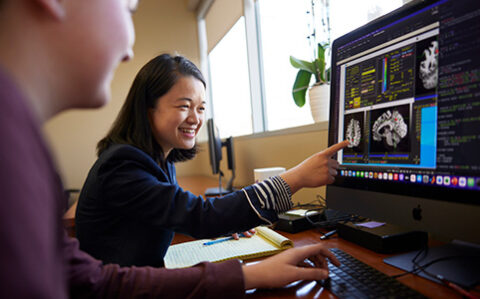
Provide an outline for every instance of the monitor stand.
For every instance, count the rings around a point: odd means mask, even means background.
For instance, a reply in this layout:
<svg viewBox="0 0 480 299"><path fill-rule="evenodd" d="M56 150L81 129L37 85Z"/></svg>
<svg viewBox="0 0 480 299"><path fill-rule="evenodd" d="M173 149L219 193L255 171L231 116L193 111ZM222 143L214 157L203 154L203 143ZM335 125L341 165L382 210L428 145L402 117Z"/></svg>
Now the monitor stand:
<svg viewBox="0 0 480 299"><path fill-rule="evenodd" d="M421 266L426 265L430 262L436 260L440 260L424 268L430 273L436 275L440 275L446 280L467 288L470 288L480 283L480 248L476 245L459 242L453 242L442 246L430 248L426 251L418 256L417 261ZM412 271L414 266L412 261L418 252L416 251L383 259L388 264L406 271ZM441 284L441 281L430 276L420 271L415 274L436 282Z"/></svg>
<svg viewBox="0 0 480 299"><path fill-rule="evenodd" d="M234 162L230 162L231 159L233 161L232 156L233 155L229 154L229 167L231 171L232 175L227 183L226 188L222 188L222 178L224 175L222 171L219 171L219 187L207 188L205 192L205 196L208 197L216 197L225 195L233 192L237 190L233 187L233 181L235 177L235 168L233 163Z"/></svg>
<svg viewBox="0 0 480 299"><path fill-rule="evenodd" d="M210 188L206 189L205 194L206 197L211 197L222 196L230 193L234 191L235 190L230 190L230 191L224 188L223 187L219 189L218 187L213 187L215 188Z"/></svg>

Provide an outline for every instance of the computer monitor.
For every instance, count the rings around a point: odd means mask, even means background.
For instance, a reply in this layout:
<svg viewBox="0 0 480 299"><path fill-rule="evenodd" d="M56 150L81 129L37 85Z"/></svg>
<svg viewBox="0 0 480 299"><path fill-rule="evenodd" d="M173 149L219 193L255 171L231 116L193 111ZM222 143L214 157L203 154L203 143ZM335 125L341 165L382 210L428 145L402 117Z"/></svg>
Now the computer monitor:
<svg viewBox="0 0 480 299"><path fill-rule="evenodd" d="M442 240L458 239L480 245L480 1L475 0L414 1L335 40L332 46L332 75L329 129L329 145L345 139L350 140L350 145L336 156L341 165L336 181L326 189L327 207L418 230L423 230Z"/></svg>
<svg viewBox="0 0 480 299"><path fill-rule="evenodd" d="M213 174L219 174L219 188L208 188L205 193L206 196L215 196L227 194L234 190L233 185L233 181L235 177L235 167L233 145L233 138L231 137L227 138L223 143L220 137L218 129L214 123L213 119L207 119L208 142L210 162L212 169ZM224 175L220 168L220 163L222 159L222 147L226 147L227 159L227 163L228 167L231 171L231 176L225 188L223 188L221 179Z"/></svg>

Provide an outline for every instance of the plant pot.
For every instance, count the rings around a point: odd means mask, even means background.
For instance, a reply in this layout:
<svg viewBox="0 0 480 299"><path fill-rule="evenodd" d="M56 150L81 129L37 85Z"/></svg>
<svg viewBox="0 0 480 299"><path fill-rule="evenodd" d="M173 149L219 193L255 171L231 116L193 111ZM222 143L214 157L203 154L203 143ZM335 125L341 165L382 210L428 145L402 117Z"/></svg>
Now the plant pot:
<svg viewBox="0 0 480 299"><path fill-rule="evenodd" d="M329 117L330 92L330 84L321 84L319 85L315 85L310 88L308 93L309 95L309 99L312 116L315 122L319 122L328 121Z"/></svg>

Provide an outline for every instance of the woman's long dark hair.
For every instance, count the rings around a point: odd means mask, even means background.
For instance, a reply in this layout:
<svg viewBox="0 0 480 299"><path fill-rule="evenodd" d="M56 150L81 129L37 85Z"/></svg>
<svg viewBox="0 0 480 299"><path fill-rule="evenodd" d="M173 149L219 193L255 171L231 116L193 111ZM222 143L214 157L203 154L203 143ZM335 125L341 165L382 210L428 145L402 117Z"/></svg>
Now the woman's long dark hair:
<svg viewBox="0 0 480 299"><path fill-rule="evenodd" d="M196 145L191 149L173 149L167 157L164 157L164 153L162 149L155 139L148 116L148 112L150 108L155 108L158 99L169 91L181 77L192 76L201 81L205 87L206 85L203 76L198 68L189 60L181 56L172 56L168 54L162 54L149 61L139 72L134 80L127 97L117 117L107 135L97 143L97 155L99 156L113 144L128 144L139 148L152 157L158 163L163 167L166 160L173 162L182 161L191 159L196 155L197 151Z"/></svg>

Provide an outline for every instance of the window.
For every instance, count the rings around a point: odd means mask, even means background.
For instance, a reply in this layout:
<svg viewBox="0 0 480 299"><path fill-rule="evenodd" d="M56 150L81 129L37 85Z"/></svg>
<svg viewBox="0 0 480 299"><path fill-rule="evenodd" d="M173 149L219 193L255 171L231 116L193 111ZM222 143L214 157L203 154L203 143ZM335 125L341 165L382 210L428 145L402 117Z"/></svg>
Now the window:
<svg viewBox="0 0 480 299"><path fill-rule="evenodd" d="M219 129L221 137L247 135L252 133L252 114L250 98L250 92L247 55L244 17L241 17L228 33L225 36L213 49L208 56L210 68L211 89L213 112L215 122Z"/></svg>
<svg viewBox="0 0 480 299"><path fill-rule="evenodd" d="M306 13L311 8L309 0L260 0L258 4L261 33L261 42L264 79L265 100L268 131L309 124L313 123L308 102L301 108L296 106L292 97L292 87L298 70L292 67L289 59L290 55L305 60L310 60L313 56L312 48L306 38L309 34L309 20Z"/></svg>
<svg viewBox="0 0 480 299"><path fill-rule="evenodd" d="M294 104L291 93L297 70L290 65L289 55L305 60L311 60L313 56L313 48L306 36L311 35L314 26L318 41L332 40L402 5L406 0L366 0L362 1L350 0L313 0L316 18L315 25L311 16L312 0L204 0L204 9L199 9L199 36L201 45L202 69L208 73L207 79L210 83L211 102L214 116L222 137L243 135L304 125L313 123L308 102L301 109ZM322 25L321 15L328 15L330 30ZM204 39L208 39L210 29L216 41L212 42L203 41L208 47L202 45L202 33ZM211 20L209 29L205 29L205 17L208 13ZM217 22L227 22L227 26L220 26ZM217 30L221 32L220 40Z"/></svg>

